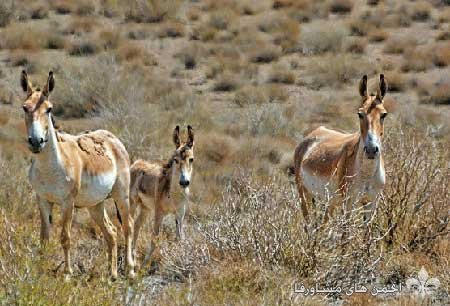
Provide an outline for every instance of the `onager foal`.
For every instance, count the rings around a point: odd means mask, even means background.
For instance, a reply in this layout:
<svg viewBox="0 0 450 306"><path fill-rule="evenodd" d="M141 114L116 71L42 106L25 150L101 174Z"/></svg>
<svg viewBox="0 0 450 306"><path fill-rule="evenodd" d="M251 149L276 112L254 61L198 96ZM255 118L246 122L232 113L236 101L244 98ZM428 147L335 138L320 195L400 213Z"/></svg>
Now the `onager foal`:
<svg viewBox="0 0 450 306"><path fill-rule="evenodd" d="M381 140L384 130L384 120L387 114L383 104L383 99L387 91L387 84L382 73L376 95L369 95L367 89L367 78L365 74L360 82L359 91L362 99L358 114L360 122L360 131L353 134L346 134L328 129L322 126L312 132L297 146L294 157L295 175L297 187L302 200L302 212L307 222L308 220L307 202L311 202L315 196L322 197L329 190L331 194L336 192L347 200L347 206L351 205L351 200L360 197L363 203L367 204L371 207L365 212L365 218L367 222L374 209L374 202L378 194L382 189L385 183L385 176ZM325 215L325 222L336 204L331 203L329 208ZM346 207L348 212L350 207Z"/></svg>
<svg viewBox="0 0 450 306"><path fill-rule="evenodd" d="M175 150L170 158L166 161L152 160L150 161L138 160L131 166L131 182L130 193L132 216L138 205L140 209L135 223L133 245L136 251L136 243L140 229L152 209L154 210L154 216L153 235L156 237L159 233L161 223L163 218L166 214L175 212L176 216L176 234L178 239L184 239L183 224L189 198L189 188L193 170L194 156L194 133L192 127L187 125L188 137L187 142L182 142L180 138L180 129L177 125L173 132L173 141L175 145ZM179 185L185 200L181 201L176 201L173 197L172 179L179 171ZM154 249L153 239L144 261L144 266Z"/></svg>
<svg viewBox="0 0 450 306"><path fill-rule="evenodd" d="M61 205L62 220L61 241L65 257L65 273L69 276L72 272L70 252L71 238L71 226L74 207L86 207L94 220L102 230L108 245L111 275L113 279L117 278L117 233L106 212L103 201L109 197L113 198L121 215L126 243L126 252L129 276L134 278L134 264L132 256L132 241L133 227L129 212L129 156L119 139L104 129L75 136L70 134L60 133L55 130L52 120L52 105L49 101L49 95L56 84L52 72L50 72L47 82L42 91L38 89L33 89L25 71L21 72L21 85L27 96L23 106L28 137L29 148L33 154L33 159L29 174L31 185L36 192L39 205L41 221L41 244L45 246L49 239L52 217L52 208L54 203Z"/></svg>

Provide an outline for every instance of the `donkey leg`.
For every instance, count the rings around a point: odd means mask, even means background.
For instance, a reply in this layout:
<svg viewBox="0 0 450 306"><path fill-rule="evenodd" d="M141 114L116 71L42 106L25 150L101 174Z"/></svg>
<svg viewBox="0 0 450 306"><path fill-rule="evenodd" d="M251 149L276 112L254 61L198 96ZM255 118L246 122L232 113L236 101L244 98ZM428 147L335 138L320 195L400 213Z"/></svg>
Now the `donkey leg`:
<svg viewBox="0 0 450 306"><path fill-rule="evenodd" d="M112 223L107 213L103 202L93 207L90 207L88 210L92 218L95 222L100 228L104 236L108 246L108 257L110 265L111 277L113 280L117 279L117 232L115 227Z"/></svg>
<svg viewBox="0 0 450 306"><path fill-rule="evenodd" d="M73 272L71 264L70 248L71 244L71 232L70 234L72 224L73 212L74 208L74 204L72 199L71 199L64 204L63 203L62 210L62 220L61 239L61 243L64 251L65 261L65 273L69 275Z"/></svg>
<svg viewBox="0 0 450 306"><path fill-rule="evenodd" d="M45 248L49 241L50 236L50 232L52 225L52 212L53 204L50 203L44 199L38 197L38 199L40 214L41 223L40 236L41 247Z"/></svg>
<svg viewBox="0 0 450 306"><path fill-rule="evenodd" d="M137 251L136 253L137 246L137 242L139 234L141 228L144 223L148 218L150 211L148 208L143 205L140 205L140 207L137 218L136 218L134 226L133 245L133 252L135 263L137 260Z"/></svg>
<svg viewBox="0 0 450 306"><path fill-rule="evenodd" d="M155 203L154 221L152 238L144 259L143 266L146 266L154 251L156 247L155 239L156 239L159 234L160 230L161 223L164 216L164 214L157 203Z"/></svg>
<svg viewBox="0 0 450 306"><path fill-rule="evenodd" d="M176 213L176 231L177 239L179 240L183 240L185 236L184 234L184 230L183 228L185 215L186 211L187 201L183 201L179 207Z"/></svg>

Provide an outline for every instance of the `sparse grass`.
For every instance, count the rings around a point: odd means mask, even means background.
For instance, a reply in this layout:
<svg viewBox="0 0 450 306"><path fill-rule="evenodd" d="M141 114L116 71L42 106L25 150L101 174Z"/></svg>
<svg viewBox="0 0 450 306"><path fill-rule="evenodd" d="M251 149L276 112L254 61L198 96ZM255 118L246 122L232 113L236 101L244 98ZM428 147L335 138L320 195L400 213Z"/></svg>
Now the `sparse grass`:
<svg viewBox="0 0 450 306"><path fill-rule="evenodd" d="M56 13L65 15L70 13L73 12L74 8L73 4L71 1L67 0L56 0L52 2L52 9L54 9Z"/></svg>
<svg viewBox="0 0 450 306"><path fill-rule="evenodd" d="M84 16L93 14L95 11L95 6L93 2L88 0L82 0L77 2L75 10L75 13L80 16Z"/></svg>
<svg viewBox="0 0 450 306"><path fill-rule="evenodd" d="M89 56L95 54L100 51L100 46L98 42L92 38L82 38L72 42L68 50L69 55L74 56Z"/></svg>
<svg viewBox="0 0 450 306"><path fill-rule="evenodd" d="M0 49L15 49L34 50L38 50L47 46L47 40L49 36L48 32L39 28L33 27L29 25L23 24L13 24L5 29L2 33L2 38L0 41Z"/></svg>
<svg viewBox="0 0 450 306"><path fill-rule="evenodd" d="M4 27L8 25L10 22L13 16L14 12L14 5L13 1L7 2L9 1L2 1L2 3L0 3L0 27Z"/></svg>
<svg viewBox="0 0 450 306"><path fill-rule="evenodd" d="M447 67L450 63L450 43L445 43L447 44L440 45L435 48L434 47L433 61L436 66L441 67Z"/></svg>
<svg viewBox="0 0 450 306"><path fill-rule="evenodd" d="M131 21L141 23L143 22L148 23L156 23L171 19L175 17L183 1L177 0L168 1L160 0L143 1L137 0L132 0L123 9L125 12L125 21Z"/></svg>
<svg viewBox="0 0 450 306"><path fill-rule="evenodd" d="M152 66L157 65L157 61L153 54L149 53L145 48L138 44L134 43L125 42L120 46L118 47L117 52L117 57L119 61L126 62L134 62L140 63L146 66Z"/></svg>
<svg viewBox="0 0 450 306"><path fill-rule="evenodd" d="M224 72L220 74L217 78L213 88L214 91L233 91L239 88L240 84L241 85L237 76L228 71L224 71Z"/></svg>
<svg viewBox="0 0 450 306"><path fill-rule="evenodd" d="M409 12L408 12L412 20L417 21L423 21L421 22L428 20L430 17L430 12L432 7L430 3L426 1L416 1L418 2L411 3L411 5L409 8Z"/></svg>
<svg viewBox="0 0 450 306"><path fill-rule="evenodd" d="M116 49L120 44L122 40L121 34L117 31L113 30L103 30L99 32L98 37L99 40L104 49L107 50Z"/></svg>
<svg viewBox="0 0 450 306"><path fill-rule="evenodd" d="M78 36L82 36L88 33L92 32L98 27L98 23L96 18L92 17L88 16L90 17L76 17L72 19L68 25L64 28L63 33L67 35L68 34L72 35L74 34Z"/></svg>
<svg viewBox="0 0 450 306"><path fill-rule="evenodd" d="M405 90L407 83L407 82L404 75L398 72L394 71L389 73L386 76L386 78L389 82L389 91L396 92L401 92Z"/></svg>
<svg viewBox="0 0 450 306"><path fill-rule="evenodd" d="M418 72L425 71L433 67L433 61L429 59L432 58L432 50L427 48L422 48L418 47L416 48L409 48L405 50L403 62L401 66L402 71L407 72L413 71Z"/></svg>
<svg viewBox="0 0 450 306"><path fill-rule="evenodd" d="M344 47L344 49L345 51L350 53L361 54L365 53L365 50L367 46L367 40L363 38L355 38L353 39L349 39L345 42Z"/></svg>
<svg viewBox="0 0 450 306"><path fill-rule="evenodd" d="M249 52L249 60L254 63L268 63L272 62L276 60L280 57L281 53L281 48L270 44L266 44L264 45L255 45L253 50Z"/></svg>
<svg viewBox="0 0 450 306"><path fill-rule="evenodd" d="M274 65L269 73L268 82L275 83L293 84L295 81L295 76L293 72L289 71L289 68L283 65Z"/></svg>
<svg viewBox="0 0 450 306"><path fill-rule="evenodd" d="M384 41L389 37L388 32L382 29L374 29L368 33L368 37L370 42L380 42Z"/></svg>
<svg viewBox="0 0 450 306"><path fill-rule="evenodd" d="M34 4L33 3L30 9L30 18L35 19L43 19L47 17L48 15L48 7L47 5L40 2L38 2Z"/></svg>

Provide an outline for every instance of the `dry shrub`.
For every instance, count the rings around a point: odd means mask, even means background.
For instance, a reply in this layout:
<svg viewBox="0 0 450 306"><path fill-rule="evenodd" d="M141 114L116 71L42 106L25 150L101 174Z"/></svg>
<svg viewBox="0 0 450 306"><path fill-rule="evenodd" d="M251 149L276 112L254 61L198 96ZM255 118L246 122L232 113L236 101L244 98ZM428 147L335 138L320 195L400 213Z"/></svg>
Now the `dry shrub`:
<svg viewBox="0 0 450 306"><path fill-rule="evenodd" d="M157 61L153 54L148 51L142 46L136 43L123 43L117 50L116 54L119 61L124 62L139 62L146 66L152 66L157 65Z"/></svg>
<svg viewBox="0 0 450 306"><path fill-rule="evenodd" d="M10 59L9 57L10 64L14 67L20 66L29 73L31 74L36 72L37 68L37 64L34 55L33 57L30 53L23 51L19 50L10 53Z"/></svg>
<svg viewBox="0 0 450 306"><path fill-rule="evenodd" d="M409 48L405 51L404 55L404 59L401 67L402 71L407 72L411 71L418 72L425 71L433 67L432 50L428 48L422 48L418 47L416 48Z"/></svg>
<svg viewBox="0 0 450 306"><path fill-rule="evenodd" d="M236 75L229 71L224 71L224 72L220 74L217 78L213 88L214 91L233 91L237 89L241 86L238 75Z"/></svg>
<svg viewBox="0 0 450 306"><path fill-rule="evenodd" d="M450 63L450 43L446 43L448 44L437 46L438 47L434 48L433 61L436 66L441 67L445 67L449 65Z"/></svg>
<svg viewBox="0 0 450 306"><path fill-rule="evenodd" d="M360 54L365 53L365 50L367 46L367 40L363 38L352 38L354 39L349 39L345 42L344 46L344 50L347 52L351 53Z"/></svg>
<svg viewBox="0 0 450 306"><path fill-rule="evenodd" d="M77 1L76 7L75 9L75 13L80 16L84 16L93 14L95 11L95 6L93 2L89 0L84 0L80 1Z"/></svg>
<svg viewBox="0 0 450 306"><path fill-rule="evenodd" d="M93 38L80 38L82 39L78 39L70 44L68 51L69 55L74 56L87 56L95 54L100 51L101 47L98 41Z"/></svg>
<svg viewBox="0 0 450 306"><path fill-rule="evenodd" d="M247 85L249 86L245 86L237 91L234 96L233 101L236 104L241 107L242 107L253 104L261 104L269 102L266 96L262 91L260 87L255 86L251 85Z"/></svg>
<svg viewBox="0 0 450 306"><path fill-rule="evenodd" d="M392 92L401 92L405 90L407 83L407 82L404 75L396 71L394 71L386 74L386 78L388 81L389 87L389 91Z"/></svg>
<svg viewBox="0 0 450 306"><path fill-rule="evenodd" d="M281 48L277 46L275 46L271 44L265 44L263 45L255 45L253 49L249 52L248 57L249 55L249 60L254 63L269 63L276 60L281 56Z"/></svg>
<svg viewBox="0 0 450 306"><path fill-rule="evenodd" d="M320 58L310 60L307 66L308 75L312 76L310 86L317 89L326 86L341 86L364 74L369 74L373 73L373 68L365 59L355 55L345 54L340 56L337 62L335 56L330 55Z"/></svg>
<svg viewBox="0 0 450 306"><path fill-rule="evenodd" d="M412 20L417 21L426 21L430 18L431 10L432 7L430 3L426 1L418 1L410 4L408 11L407 11Z"/></svg>
<svg viewBox="0 0 450 306"><path fill-rule="evenodd" d="M8 25L10 22L13 16L14 12L14 3L15 2L11 1L9 3L6 1L2 1L0 4L0 27L4 27Z"/></svg>
<svg viewBox="0 0 450 306"><path fill-rule="evenodd" d="M436 37L436 40L440 41L441 40L450 40L450 32L448 29L447 31L443 31L439 33Z"/></svg>
<svg viewBox="0 0 450 306"><path fill-rule="evenodd" d="M63 32L65 34L69 34L71 35L76 34L77 36L81 36L85 34L85 33L89 33L96 29L98 26L98 22L96 18L92 17L77 17L72 19L64 29Z"/></svg>
<svg viewBox="0 0 450 306"><path fill-rule="evenodd" d="M400 54L404 53L406 50L413 49L417 44L417 40L413 37L406 37L402 36L402 37L398 36L400 37L390 37L385 43L383 50L383 52L393 54Z"/></svg>
<svg viewBox="0 0 450 306"><path fill-rule="evenodd" d="M175 57L180 59L183 63L185 68L188 69L192 69L196 68L199 61L205 54L205 50L201 44L190 44L188 47L183 49L175 54Z"/></svg>
<svg viewBox="0 0 450 306"><path fill-rule="evenodd" d="M57 33L50 33L47 38L46 45L45 47L49 49L64 49L66 46L66 40L64 37Z"/></svg>
<svg viewBox="0 0 450 306"><path fill-rule="evenodd" d="M30 18L35 19L43 19L47 17L48 15L48 6L45 4L38 2L32 5L31 4L29 15L30 13Z"/></svg>
<svg viewBox="0 0 450 306"><path fill-rule="evenodd" d="M100 43L105 50L116 49L120 44L122 40L122 38L120 32L115 30L103 30L98 33L98 38L100 42Z"/></svg>
<svg viewBox="0 0 450 306"><path fill-rule="evenodd" d="M329 4L329 9L331 13L346 14L351 12L354 4L352 0L330 0L328 6Z"/></svg>
<svg viewBox="0 0 450 306"><path fill-rule="evenodd" d="M450 86L449 82L446 83L444 82L433 87L429 96L426 101L428 103L439 105L450 105Z"/></svg>
<svg viewBox="0 0 450 306"><path fill-rule="evenodd" d="M298 41L300 37L300 26L298 22L290 18L284 14L275 14L277 15L262 16L265 18L259 23L258 27L260 31L265 32L271 34L273 38L273 42L277 45L281 46L285 53L289 52L293 52L297 50Z"/></svg>
<svg viewBox="0 0 450 306"><path fill-rule="evenodd" d="M193 29L192 33L190 38L193 40L202 40L200 41L206 42L214 40L218 32L216 28L211 27L206 24L201 24Z"/></svg>
<svg viewBox="0 0 450 306"><path fill-rule="evenodd" d="M160 38L164 38L168 37L172 38L183 37L185 34L185 29L183 24L179 22L171 22L164 24L159 28L158 33L158 37Z"/></svg>
<svg viewBox="0 0 450 306"><path fill-rule="evenodd" d="M213 28L216 30L224 30L228 29L231 23L235 20L236 20L236 16L234 12L230 9L223 9L214 12L210 14L208 22L208 26Z"/></svg>
<svg viewBox="0 0 450 306"><path fill-rule="evenodd" d="M268 82L277 83L291 84L295 83L295 76L293 72L289 71L289 68L284 65L276 64L278 65L273 65L268 78Z"/></svg>
<svg viewBox="0 0 450 306"><path fill-rule="evenodd" d="M73 12L74 10L74 4L72 1L68 0L57 0L50 2L52 3L51 5L52 9L54 9L56 13L66 15L64 14L69 14Z"/></svg>
<svg viewBox="0 0 450 306"><path fill-rule="evenodd" d="M328 52L340 52L342 49L344 40L348 33L344 27L334 25L330 24L319 23L315 23L310 26L303 29L302 35L300 41L300 47L303 53L311 55L314 54L320 54Z"/></svg>
<svg viewBox="0 0 450 306"><path fill-rule="evenodd" d="M221 164L231 157L237 149L236 141L232 137L221 134L215 133L209 133L202 136L201 140L199 140L196 153L200 156L202 160L210 162L217 164Z"/></svg>
<svg viewBox="0 0 450 306"><path fill-rule="evenodd" d="M368 34L368 37L370 42L380 42L385 41L388 37L388 32L382 29L373 29L375 30L371 30Z"/></svg>
<svg viewBox="0 0 450 306"><path fill-rule="evenodd" d="M16 23L12 25L5 29L2 33L2 38L0 41L0 49L15 49L34 50L38 50L46 47L46 39L48 35L48 32L38 28L29 25L21 24Z"/></svg>
<svg viewBox="0 0 450 306"><path fill-rule="evenodd" d="M441 23L449 23L450 21L450 8L448 7L446 7L442 9L439 15L438 20Z"/></svg>
<svg viewBox="0 0 450 306"><path fill-rule="evenodd" d="M132 0L124 9L126 9L125 16L126 21L142 22L149 23L156 23L175 18L182 3L182 1L178 0L164 1L166 0Z"/></svg>

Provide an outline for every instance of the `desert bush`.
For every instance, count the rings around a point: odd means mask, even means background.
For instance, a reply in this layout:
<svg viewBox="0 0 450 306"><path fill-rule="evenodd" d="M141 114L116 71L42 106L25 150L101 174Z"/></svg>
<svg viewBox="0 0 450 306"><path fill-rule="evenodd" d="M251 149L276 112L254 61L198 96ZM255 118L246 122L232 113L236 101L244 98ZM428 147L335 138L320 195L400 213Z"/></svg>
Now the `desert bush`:
<svg viewBox="0 0 450 306"><path fill-rule="evenodd" d="M401 92L405 90L407 83L407 82L404 75L398 72L394 71L387 74L386 73L386 78L389 82L389 91L396 92Z"/></svg>
<svg viewBox="0 0 450 306"><path fill-rule="evenodd" d="M267 44L263 45L255 45L253 50L250 51L248 55L249 56L249 60L254 63L269 63L276 60L280 57L281 53L281 48L270 44Z"/></svg>
<svg viewBox="0 0 450 306"><path fill-rule="evenodd" d="M219 10L214 12L209 16L208 25L209 26L217 30L227 30L230 25L232 21L236 19L235 13L232 10L228 9L222 9L224 10Z"/></svg>
<svg viewBox="0 0 450 306"><path fill-rule="evenodd" d="M177 22L170 22L162 25L158 31L158 36L159 38L163 38L170 37L170 38L183 37L185 34L184 24Z"/></svg>
<svg viewBox="0 0 450 306"><path fill-rule="evenodd" d="M182 1L176 0L171 1L155 0L132 0L125 9L125 20L129 21L150 23L161 22L175 17L181 5Z"/></svg>
<svg viewBox="0 0 450 306"><path fill-rule="evenodd" d="M205 54L205 50L201 44L192 44L189 46L181 50L175 54L175 57L180 59L184 65L185 69L192 69L196 68L199 61Z"/></svg>
<svg viewBox="0 0 450 306"><path fill-rule="evenodd" d="M36 50L46 47L46 40L48 37L49 33L41 28L33 27L29 25L16 23L6 28L2 33L2 39L0 42L0 49L13 49Z"/></svg>
<svg viewBox="0 0 450 306"><path fill-rule="evenodd" d="M400 54L405 52L406 50L414 48L417 44L417 42L415 38L407 37L390 37L385 43L383 50L383 52L393 54Z"/></svg>
<svg viewBox="0 0 450 306"><path fill-rule="evenodd" d="M120 44L122 40L121 34L117 31L113 30L103 30L98 33L98 38L100 42L100 43L105 50L116 49Z"/></svg>
<svg viewBox="0 0 450 306"><path fill-rule="evenodd" d="M293 72L289 71L288 67L279 64L273 66L269 74L268 81L269 82L276 83L293 84L295 81L295 76Z"/></svg>
<svg viewBox="0 0 450 306"><path fill-rule="evenodd" d="M84 16L93 14L95 11L95 6L92 2L92 1L87 0L83 0L77 2L75 10L75 13L80 16Z"/></svg>
<svg viewBox="0 0 450 306"><path fill-rule="evenodd" d="M260 104L268 102L268 98L266 97L265 93L262 92L261 88L256 86L250 85L246 86L245 86L237 91L234 96L233 101L236 104L241 107L242 107L253 104Z"/></svg>
<svg viewBox="0 0 450 306"><path fill-rule="evenodd" d="M93 32L97 27L98 26L98 22L96 18L92 17L78 17L71 19L71 20L63 30L63 34L70 35L76 34L78 36L82 36L87 33Z"/></svg>
<svg viewBox="0 0 450 306"><path fill-rule="evenodd" d="M434 64L439 67L445 67L449 65L450 63L450 43L449 43L437 46L434 50L433 59Z"/></svg>
<svg viewBox="0 0 450 306"><path fill-rule="evenodd" d="M346 52L360 54L365 53L365 50L367 46L367 42L365 39L361 38L357 38L353 39L348 39L344 44L344 49Z"/></svg>
<svg viewBox="0 0 450 306"><path fill-rule="evenodd" d="M329 4L329 8L330 12L334 13L343 14L349 13L351 12L353 7L353 3L352 0L330 0L328 6Z"/></svg>
<svg viewBox="0 0 450 306"><path fill-rule="evenodd" d="M404 59L400 69L405 72L414 71L416 72L425 71L433 67L432 54L431 49L418 47L416 48L408 48L404 54Z"/></svg>
<svg viewBox="0 0 450 306"><path fill-rule="evenodd" d="M116 52L117 58L120 62L136 62L141 63L146 66L152 66L157 65L157 61L154 55L146 50L144 47L136 43L124 43L120 46L119 46Z"/></svg>
<svg viewBox="0 0 450 306"><path fill-rule="evenodd" d="M374 29L368 33L368 37L370 42L380 42L384 41L388 38L388 34L385 30L379 29Z"/></svg>
<svg viewBox="0 0 450 306"><path fill-rule="evenodd" d="M239 88L241 85L239 81L239 76L238 76L234 74L229 71L224 71L224 72L220 74L217 78L213 88L214 91L233 91Z"/></svg>
<svg viewBox="0 0 450 306"><path fill-rule="evenodd" d="M14 12L14 3L15 2L11 1L9 3L7 1L0 3L0 27L4 27L8 25L10 22L13 16Z"/></svg>
<svg viewBox="0 0 450 306"><path fill-rule="evenodd" d="M97 41L92 38L83 38L81 39L77 39L76 41L72 42L68 50L69 55L74 56L87 56L92 55L100 51L100 46Z"/></svg>
<svg viewBox="0 0 450 306"><path fill-rule="evenodd" d="M416 2L410 4L412 5L410 6L408 11L407 11L413 21L425 21L429 19L430 18L431 8L432 8L431 4L426 1L420 1Z"/></svg>
<svg viewBox="0 0 450 306"><path fill-rule="evenodd" d="M348 34L345 28L339 26L328 24L318 23L314 23L316 24L304 28L300 40L300 47L304 54L320 54L328 52L338 52L342 50L343 44L345 38Z"/></svg>
<svg viewBox="0 0 450 306"><path fill-rule="evenodd" d="M71 1L65 0L55 0L57 1L52 1L52 6L51 4L52 9L54 9L56 13L61 14L69 14L73 12L74 8L73 4Z"/></svg>
<svg viewBox="0 0 450 306"><path fill-rule="evenodd" d="M298 45L298 41L300 37L300 27L299 23L295 20L289 17L285 14L279 14L275 15L262 16L265 18L258 24L258 29L263 32L269 33L273 38L273 42L277 45L281 46L284 53L292 52L296 52Z"/></svg>
<svg viewBox="0 0 450 306"><path fill-rule="evenodd" d="M450 31L444 31L440 32L436 37L436 40L450 40Z"/></svg>
<svg viewBox="0 0 450 306"><path fill-rule="evenodd" d="M48 15L48 9L47 5L38 2L38 3L33 4L30 9L30 17L33 19L43 19L47 17Z"/></svg>
<svg viewBox="0 0 450 306"><path fill-rule="evenodd" d="M326 56L322 58L312 59L307 66L308 75L312 76L311 82L309 85L314 88L320 88L324 86L340 86L343 84L348 83L356 77L366 73L368 74L372 73L373 69L368 62L359 56L347 54L340 55L339 61L336 60L334 56ZM371 70L369 73L368 69Z"/></svg>
<svg viewBox="0 0 450 306"><path fill-rule="evenodd" d="M439 105L450 105L450 85L447 81L447 83L442 83L438 84L431 89L430 95L426 100L427 104L428 103Z"/></svg>

